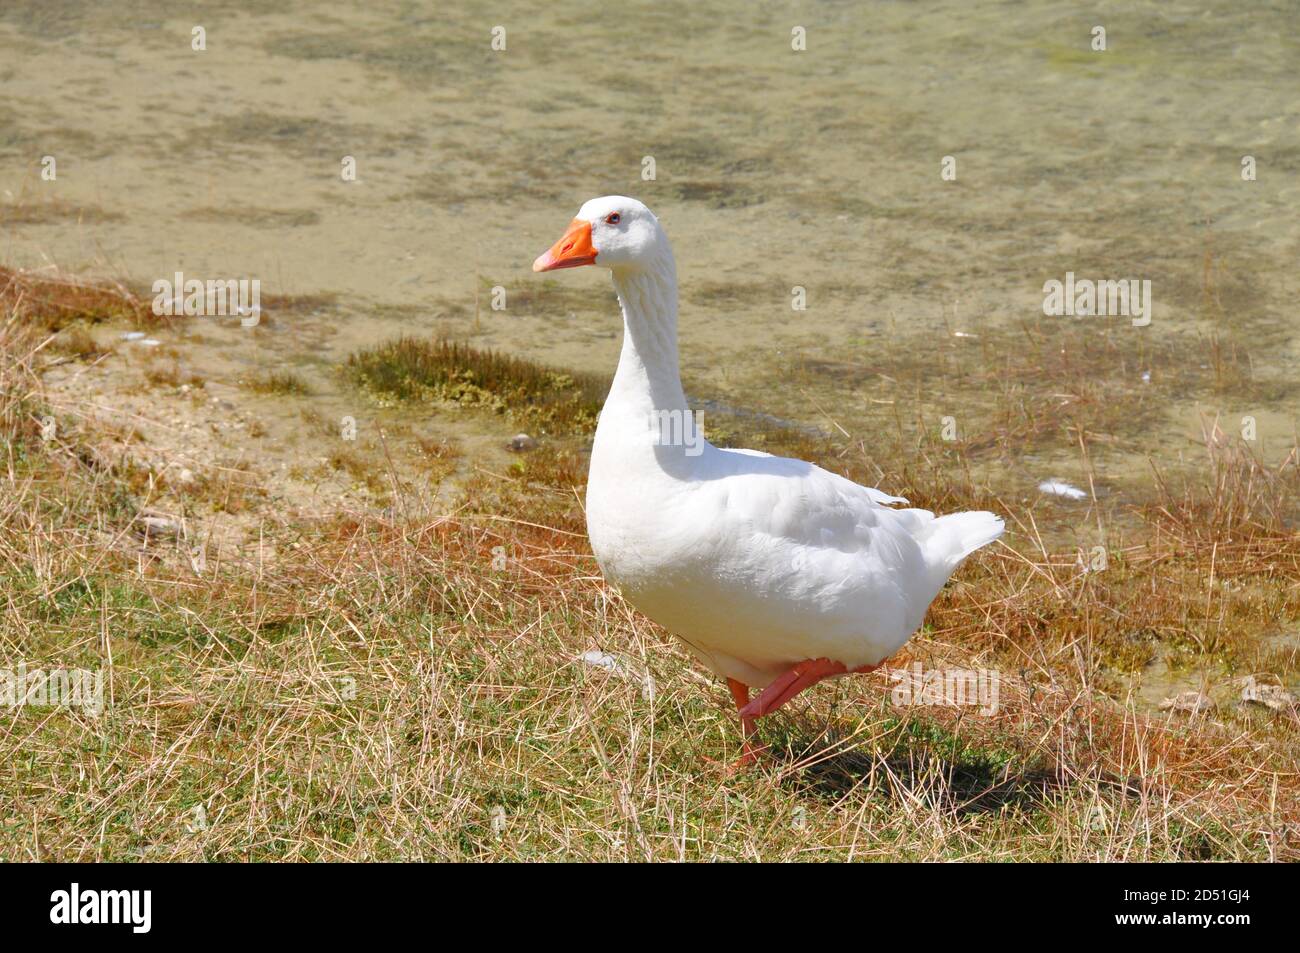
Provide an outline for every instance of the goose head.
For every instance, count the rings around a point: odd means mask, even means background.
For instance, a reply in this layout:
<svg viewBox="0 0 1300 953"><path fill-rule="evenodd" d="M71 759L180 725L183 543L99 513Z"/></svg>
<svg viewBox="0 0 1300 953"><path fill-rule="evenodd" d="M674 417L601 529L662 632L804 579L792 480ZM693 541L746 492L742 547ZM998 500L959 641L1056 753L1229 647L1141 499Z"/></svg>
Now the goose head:
<svg viewBox="0 0 1300 953"><path fill-rule="evenodd" d="M564 234L553 246L534 261L533 271L542 272L593 264L617 270L642 268L663 258L668 252L667 239L654 214L639 200L623 196L606 196L588 201L582 206Z"/></svg>

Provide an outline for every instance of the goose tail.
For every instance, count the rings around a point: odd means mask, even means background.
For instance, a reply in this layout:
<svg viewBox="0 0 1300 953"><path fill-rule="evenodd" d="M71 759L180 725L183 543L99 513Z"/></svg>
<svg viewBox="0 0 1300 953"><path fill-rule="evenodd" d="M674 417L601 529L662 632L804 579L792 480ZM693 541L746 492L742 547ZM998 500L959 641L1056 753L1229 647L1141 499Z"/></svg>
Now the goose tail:
<svg viewBox="0 0 1300 953"><path fill-rule="evenodd" d="M1002 518L990 512L982 511L951 513L935 519L925 540L924 547L928 562L938 570L943 571L945 579L966 556L1001 536L1005 527Z"/></svg>

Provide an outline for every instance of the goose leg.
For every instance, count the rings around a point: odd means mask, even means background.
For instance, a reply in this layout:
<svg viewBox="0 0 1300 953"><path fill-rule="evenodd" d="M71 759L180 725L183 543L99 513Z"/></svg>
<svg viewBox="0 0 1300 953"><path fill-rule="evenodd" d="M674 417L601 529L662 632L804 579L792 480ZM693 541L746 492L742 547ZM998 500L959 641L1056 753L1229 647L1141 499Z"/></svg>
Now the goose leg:
<svg viewBox="0 0 1300 953"><path fill-rule="evenodd" d="M743 710L749 703L749 686L735 679L728 678L727 682L738 710L742 710L741 719L743 738L742 756L737 767L744 767L757 761L758 752L751 742L756 730L754 717L744 715Z"/></svg>
<svg viewBox="0 0 1300 953"><path fill-rule="evenodd" d="M747 717L751 719L766 715L781 707L803 690L824 679L841 674L846 674L849 670L841 663L822 658L799 662L775 680L756 697L741 709L742 720ZM865 665L851 670L855 672L870 672L879 666Z"/></svg>

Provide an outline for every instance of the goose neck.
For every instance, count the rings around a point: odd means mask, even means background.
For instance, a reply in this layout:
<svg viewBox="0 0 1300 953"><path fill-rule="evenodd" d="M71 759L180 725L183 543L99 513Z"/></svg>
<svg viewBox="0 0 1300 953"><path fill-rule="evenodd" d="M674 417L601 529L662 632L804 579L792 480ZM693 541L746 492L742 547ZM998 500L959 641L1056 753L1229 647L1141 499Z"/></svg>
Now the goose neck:
<svg viewBox="0 0 1300 953"><path fill-rule="evenodd" d="M686 410L686 403L680 380L677 334L677 289L674 263L670 256L643 269L614 269L613 278L624 319L624 335L622 351L609 401L635 405L650 411Z"/></svg>

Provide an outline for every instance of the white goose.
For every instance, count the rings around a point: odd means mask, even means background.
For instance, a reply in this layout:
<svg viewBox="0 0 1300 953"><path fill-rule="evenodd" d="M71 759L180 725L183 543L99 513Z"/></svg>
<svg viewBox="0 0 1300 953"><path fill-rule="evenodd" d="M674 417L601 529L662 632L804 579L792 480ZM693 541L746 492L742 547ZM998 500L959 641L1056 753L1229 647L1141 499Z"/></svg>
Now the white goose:
<svg viewBox="0 0 1300 953"><path fill-rule="evenodd" d="M621 359L596 429L585 508L591 545L604 576L640 611L682 639L699 660L728 682L740 712L745 740L743 762L753 761L754 719L772 712L811 684L833 675L871 670L896 651L919 627L929 604L964 557L1002 535L1003 520L989 512L963 512L937 518L926 510L892 508L907 501L855 483L808 463L750 450L718 449L696 434L679 378L676 267L667 237L651 210L635 199L611 195L584 203L562 238L532 265L537 272L594 264L610 268L625 324ZM670 437L667 424L686 424ZM751 701L749 687L762 689Z"/></svg>

